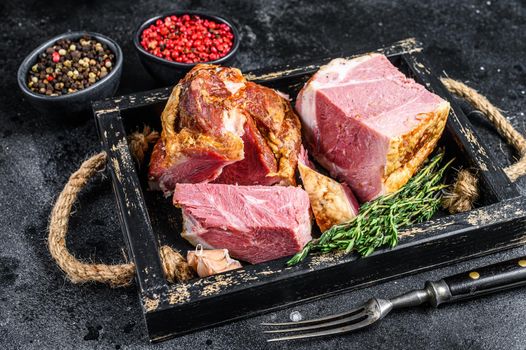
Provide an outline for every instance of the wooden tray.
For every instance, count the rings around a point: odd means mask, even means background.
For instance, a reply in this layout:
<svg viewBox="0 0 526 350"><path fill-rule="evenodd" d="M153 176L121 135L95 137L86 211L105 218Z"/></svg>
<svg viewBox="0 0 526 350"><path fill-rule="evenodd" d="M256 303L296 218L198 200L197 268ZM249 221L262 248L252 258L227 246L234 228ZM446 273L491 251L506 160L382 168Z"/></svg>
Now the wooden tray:
<svg viewBox="0 0 526 350"><path fill-rule="evenodd" d="M241 269L184 283L171 284L165 279L158 252L160 244L168 244L184 251L194 249L180 237L180 213L160 193L147 191L144 170L139 171L134 165L125 136L146 124L160 130L160 115L172 88L166 88L95 102L93 108L102 144L109 156L108 169L111 175L121 223L130 258L136 265L140 298L150 338L156 341L307 300L361 287L419 271L521 245L526 243L526 202L494 160L471 126L463 111L437 78L428 69L421 51L421 45L411 38L375 51L385 54L399 69L451 103L452 108L441 143L445 147L448 157L456 157L458 166L470 166L478 171L483 196L477 209L467 213L452 215L441 214L427 222L402 231L400 243L396 248L378 251L366 258L339 254L313 255L295 267L285 267L286 258L256 265L249 265ZM331 59L327 58L281 68L254 71L246 74L248 79L276 88L294 97L307 79L323 64ZM342 52L333 57L353 57L348 53Z"/></svg>

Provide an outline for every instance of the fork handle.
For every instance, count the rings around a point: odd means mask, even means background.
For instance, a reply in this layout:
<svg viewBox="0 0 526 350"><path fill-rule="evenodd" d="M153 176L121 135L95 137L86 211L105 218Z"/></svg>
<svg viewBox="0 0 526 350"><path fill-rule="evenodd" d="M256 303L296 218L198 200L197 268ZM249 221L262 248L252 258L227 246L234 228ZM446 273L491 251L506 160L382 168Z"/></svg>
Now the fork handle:
<svg viewBox="0 0 526 350"><path fill-rule="evenodd" d="M451 302L480 296L508 289L526 285L526 256L475 269L444 278L443 280L449 289L451 296L448 300L442 300L442 302Z"/></svg>

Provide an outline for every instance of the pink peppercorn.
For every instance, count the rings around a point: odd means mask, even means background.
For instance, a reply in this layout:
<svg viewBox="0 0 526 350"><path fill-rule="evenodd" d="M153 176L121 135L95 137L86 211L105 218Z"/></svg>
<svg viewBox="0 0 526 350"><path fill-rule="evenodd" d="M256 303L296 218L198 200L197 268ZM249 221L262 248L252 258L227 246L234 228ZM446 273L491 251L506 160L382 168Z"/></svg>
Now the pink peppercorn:
<svg viewBox="0 0 526 350"><path fill-rule="evenodd" d="M183 63L189 63L206 62L216 60L228 54L232 48L234 39L234 35L230 27L224 23L220 23L207 19L203 19L196 15L184 15L182 16L169 16L163 19L157 20L141 33L141 46L147 51L156 56L172 61Z"/></svg>
<svg viewBox="0 0 526 350"><path fill-rule="evenodd" d="M55 64L56 63L60 61L60 54L56 51L52 53L52 60Z"/></svg>

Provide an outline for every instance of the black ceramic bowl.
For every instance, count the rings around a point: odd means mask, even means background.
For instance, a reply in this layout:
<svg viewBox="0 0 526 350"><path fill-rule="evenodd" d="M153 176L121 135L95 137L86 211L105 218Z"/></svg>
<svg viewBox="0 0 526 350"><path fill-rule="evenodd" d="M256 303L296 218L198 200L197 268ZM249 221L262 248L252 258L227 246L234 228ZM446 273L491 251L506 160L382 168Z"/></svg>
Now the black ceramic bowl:
<svg viewBox="0 0 526 350"><path fill-rule="evenodd" d="M158 57L145 50L140 44L142 32L156 21L172 15L181 16L186 14L191 15L197 15L204 19L212 20L219 23L224 23L230 27L234 36L233 46L228 54L216 60L202 63L228 65L233 59L238 51L240 39L238 30L232 22L220 16L194 11L175 11L162 14L151 18L142 23L135 32L133 39L134 46L145 69L157 80L166 85L173 85L198 63L193 63L189 64L170 61Z"/></svg>
<svg viewBox="0 0 526 350"><path fill-rule="evenodd" d="M117 43L111 39L101 34L90 32L72 32L59 35L48 40L42 44L28 55L21 64L18 70L17 76L18 84L28 101L37 109L44 112L62 115L70 113L76 113L87 110L91 107L91 101L99 100L105 98L113 96L117 89L120 81L123 57L121 49ZM89 36L106 45L115 54L115 62L113 68L109 74L94 84L82 90L70 94L58 96L50 96L36 93L30 90L27 85L27 78L28 72L36 62L39 54L59 40L64 39L76 40L84 36Z"/></svg>

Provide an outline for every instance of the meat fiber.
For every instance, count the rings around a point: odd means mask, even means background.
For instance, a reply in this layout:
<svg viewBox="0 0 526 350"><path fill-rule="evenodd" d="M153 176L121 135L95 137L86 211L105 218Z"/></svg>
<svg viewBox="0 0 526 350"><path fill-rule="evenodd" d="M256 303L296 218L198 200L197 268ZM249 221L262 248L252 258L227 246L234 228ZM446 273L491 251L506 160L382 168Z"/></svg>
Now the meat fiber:
<svg viewBox="0 0 526 350"><path fill-rule="evenodd" d="M317 223L322 233L335 225L346 222L354 218L358 213L359 209L359 205L355 197L349 187L344 183L340 183L314 170L311 166L306 153L302 151L299 158L298 167L303 186L309 197L312 210Z"/></svg>
<svg viewBox="0 0 526 350"><path fill-rule="evenodd" d="M160 139L154 148L150 163L149 176L151 187L161 189L167 194L172 192L176 183L189 183L212 182L247 185L259 184L264 185L281 184L285 185L294 184L294 175L301 138L299 119L292 109L289 102L275 91L247 81L238 69L201 64L193 68L179 83L174 89L162 114L162 131Z"/></svg>
<svg viewBox="0 0 526 350"><path fill-rule="evenodd" d="M182 208L183 220L183 237L194 245L200 244L206 249L227 249L232 257L251 263L258 263L275 259L297 253L311 238L311 220L309 210L309 198L306 192L300 188L289 186L243 186L220 184L186 184L178 183L175 189L173 201L175 205Z"/></svg>
<svg viewBox="0 0 526 350"><path fill-rule="evenodd" d="M408 181L433 150L443 131L450 108L449 103L406 76L393 66L385 56L378 54L370 54L350 60L336 59L320 69L308 82L298 95L296 107L302 121L303 129L308 148L315 159L335 177L347 183L359 199L364 202L398 189Z"/></svg>

